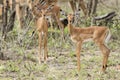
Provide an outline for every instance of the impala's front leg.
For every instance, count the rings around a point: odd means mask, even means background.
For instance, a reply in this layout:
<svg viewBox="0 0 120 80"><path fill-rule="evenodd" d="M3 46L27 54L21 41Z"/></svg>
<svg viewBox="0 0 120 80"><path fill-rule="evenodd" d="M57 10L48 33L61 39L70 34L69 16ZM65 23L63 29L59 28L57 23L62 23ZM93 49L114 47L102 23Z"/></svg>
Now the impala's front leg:
<svg viewBox="0 0 120 80"><path fill-rule="evenodd" d="M41 58L42 54L41 54L42 42L42 36L41 32L38 33L39 37L39 41L38 39L39 43L39 63L41 63Z"/></svg>
<svg viewBox="0 0 120 80"><path fill-rule="evenodd" d="M78 69L80 72L80 66L81 68L80 63L80 54L82 42L77 42L76 45L77 45L76 50L77 62Z"/></svg>
<svg viewBox="0 0 120 80"><path fill-rule="evenodd" d="M48 57L47 44L47 32L44 36L44 60L45 62Z"/></svg>

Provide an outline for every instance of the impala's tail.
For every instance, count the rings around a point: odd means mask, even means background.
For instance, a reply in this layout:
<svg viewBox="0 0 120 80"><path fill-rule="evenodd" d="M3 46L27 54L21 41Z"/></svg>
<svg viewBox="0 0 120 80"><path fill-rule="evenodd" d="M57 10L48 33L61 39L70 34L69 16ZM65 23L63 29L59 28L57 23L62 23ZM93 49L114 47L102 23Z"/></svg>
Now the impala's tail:
<svg viewBox="0 0 120 80"><path fill-rule="evenodd" d="M109 41L111 37L111 33L109 29L108 29L106 33L105 42L105 43L109 43L107 42Z"/></svg>

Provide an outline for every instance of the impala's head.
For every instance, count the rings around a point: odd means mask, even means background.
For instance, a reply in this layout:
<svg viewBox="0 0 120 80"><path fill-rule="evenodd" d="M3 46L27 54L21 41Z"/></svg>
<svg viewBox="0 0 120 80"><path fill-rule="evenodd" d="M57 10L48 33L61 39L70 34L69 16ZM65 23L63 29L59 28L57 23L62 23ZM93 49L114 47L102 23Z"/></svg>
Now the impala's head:
<svg viewBox="0 0 120 80"><path fill-rule="evenodd" d="M47 12L47 11L42 9L41 12L41 16L46 16Z"/></svg>
<svg viewBox="0 0 120 80"><path fill-rule="evenodd" d="M69 14L67 15L68 23L72 23L72 24L76 23L77 20L80 16L80 9L76 10L73 14Z"/></svg>
<svg viewBox="0 0 120 80"><path fill-rule="evenodd" d="M67 15L68 21L68 23L73 23L74 21L74 14L69 14Z"/></svg>
<svg viewBox="0 0 120 80"><path fill-rule="evenodd" d="M50 5L50 6L47 7L49 8L43 9L41 11L41 15L44 16L52 10L54 5Z"/></svg>

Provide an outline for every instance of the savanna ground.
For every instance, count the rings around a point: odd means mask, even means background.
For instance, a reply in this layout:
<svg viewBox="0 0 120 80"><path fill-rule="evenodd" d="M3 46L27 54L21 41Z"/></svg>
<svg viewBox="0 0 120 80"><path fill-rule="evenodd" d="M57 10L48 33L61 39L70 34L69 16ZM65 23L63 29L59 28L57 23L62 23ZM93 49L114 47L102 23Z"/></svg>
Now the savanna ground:
<svg viewBox="0 0 120 80"><path fill-rule="evenodd" d="M119 36L120 30L120 21L112 23L109 24L112 35L112 37L108 44L108 45L111 50L111 51L108 62L108 67L105 73L101 73L102 63L102 55L98 47L93 42L89 42L85 43L82 45L81 58L81 70L79 73L77 70L77 64L75 52L75 45L70 39L68 35L68 31L67 28L64 30L65 34L65 42L62 42L60 36L60 32L59 30L55 30L56 34L52 35L51 34L51 30L49 30L48 43L48 53L49 57L46 63L38 64L38 37L36 33L35 36L31 38L32 30L33 32L33 26L28 29L23 29L21 33L18 37L17 22L16 20L15 26L13 31L9 32L9 33L7 38L5 42L0 36L0 44L1 50L0 52L4 54L5 59L4 60L0 60L0 80L120 80L120 68L119 70L120 62L120 34ZM107 12L111 10L112 9L108 9L106 12L102 11L98 10L99 14L102 14ZM22 41L18 41L20 37ZM31 27L34 24L30 24ZM1 37L1 33L0 31L0 35ZM89 23L90 21L86 22ZM89 24L84 24L87 25Z"/></svg>

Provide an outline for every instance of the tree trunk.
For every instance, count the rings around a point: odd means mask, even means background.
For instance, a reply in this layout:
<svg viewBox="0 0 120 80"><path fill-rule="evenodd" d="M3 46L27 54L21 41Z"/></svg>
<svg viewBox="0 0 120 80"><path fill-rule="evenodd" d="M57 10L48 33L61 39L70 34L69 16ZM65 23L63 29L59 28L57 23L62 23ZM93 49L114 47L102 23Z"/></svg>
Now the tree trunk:
<svg viewBox="0 0 120 80"><path fill-rule="evenodd" d="M98 4L98 0L89 0L88 5L88 16L92 16L96 14L97 4Z"/></svg>
<svg viewBox="0 0 120 80"><path fill-rule="evenodd" d="M14 5L15 1L16 0L12 0L13 2L12 7L12 11L9 6L9 0L6 0L5 4L3 4L3 22L2 33L2 37L5 39L8 32L12 30L14 26L15 16L15 12L16 14L15 9L15 3ZM9 8L11 11L10 17L8 22L8 12ZM6 3L6 7L5 5Z"/></svg>
<svg viewBox="0 0 120 80"><path fill-rule="evenodd" d="M96 14L97 4L98 4L98 0L93 0L93 4L92 13L93 15Z"/></svg>
<svg viewBox="0 0 120 80"><path fill-rule="evenodd" d="M91 15L92 5L93 0L89 0L88 5L88 16L90 16Z"/></svg>
<svg viewBox="0 0 120 80"><path fill-rule="evenodd" d="M7 32L8 32L12 30L13 30L15 19L16 12L15 9L15 5L16 4L12 4L12 10L10 16L9 21L6 28L7 28L6 31ZM15 3L15 0L11 0L14 2L12 3Z"/></svg>
<svg viewBox="0 0 120 80"><path fill-rule="evenodd" d="M85 5L85 2L82 0L77 1L79 2L79 7L81 7L81 9L82 9L85 16L87 16L87 9Z"/></svg>
<svg viewBox="0 0 120 80"><path fill-rule="evenodd" d="M5 38L6 36L6 29L8 18L7 19L8 13L8 0L6 0L6 7L4 3L3 5L3 9L1 10L3 10L2 14L3 12L2 17L3 15L2 19L3 17L3 22L2 33L2 37Z"/></svg>

